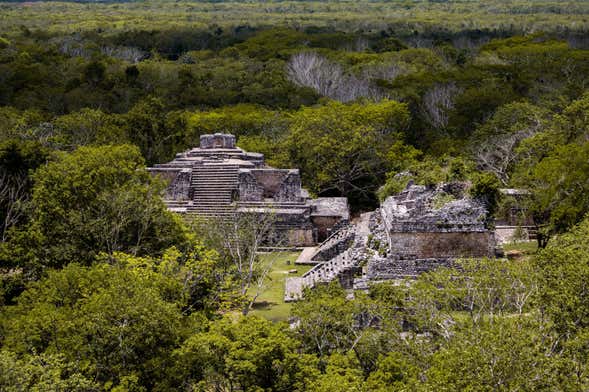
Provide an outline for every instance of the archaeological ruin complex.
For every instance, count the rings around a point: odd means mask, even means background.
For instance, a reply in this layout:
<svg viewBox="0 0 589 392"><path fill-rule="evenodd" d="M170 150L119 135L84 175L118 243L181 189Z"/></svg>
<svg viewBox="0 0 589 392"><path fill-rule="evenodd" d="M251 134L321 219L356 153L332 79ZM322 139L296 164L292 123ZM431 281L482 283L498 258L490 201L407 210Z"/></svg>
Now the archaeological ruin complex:
<svg viewBox="0 0 589 392"><path fill-rule="evenodd" d="M265 162L263 154L247 152L237 147L235 135L216 133L218 134L200 136L200 146L178 154L173 161L156 165L149 169L152 174L161 176L169 182L164 201L170 210L183 214L192 214L207 218L230 218L235 214L253 213L260 214L272 214L276 230L284 240L283 245L300 247L313 245L322 241L333 232L333 228L350 220L347 198L311 198L308 193L301 185L301 177L298 169L279 169L268 166Z"/></svg>
<svg viewBox="0 0 589 392"><path fill-rule="evenodd" d="M273 225L286 246L305 248L296 263L313 265L312 269L299 277L286 278L284 301L295 301L302 297L304 289L337 280L347 289L365 289L373 281L408 279L439 266L450 266L456 259L471 257L494 257L496 253L495 231L489 229L489 217L485 206L468 195L468 183L454 182L431 187L410 184L401 193L387 198L376 211L363 214L360 219L350 222L347 198L312 198L302 186L299 169L278 169L266 165L263 154L247 152L237 147L235 136L227 134L201 135L199 147L178 154L174 160L149 168L150 172L167 180L169 184L164 200L170 210L183 214L196 215L204 218L233 219L236 214L273 214Z"/></svg>
<svg viewBox="0 0 589 392"><path fill-rule="evenodd" d="M367 289L369 282L413 278L419 274L441 266L450 266L456 259L494 257L496 253L494 232L488 228L488 213L483 204L467 195L468 183L448 183L432 188L410 184L403 192L387 198L376 211L364 214L359 221L341 228L319 246L303 253L296 262L315 265L312 269L300 277L288 278L285 285L285 301L294 301L300 299L305 288L311 288L337 279L346 289Z"/></svg>

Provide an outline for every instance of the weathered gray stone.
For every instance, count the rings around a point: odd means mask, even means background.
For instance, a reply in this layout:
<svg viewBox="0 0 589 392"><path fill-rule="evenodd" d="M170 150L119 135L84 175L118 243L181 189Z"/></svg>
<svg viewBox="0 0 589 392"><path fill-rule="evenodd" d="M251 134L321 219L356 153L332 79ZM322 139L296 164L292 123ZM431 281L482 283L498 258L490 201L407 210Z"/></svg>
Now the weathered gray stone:
<svg viewBox="0 0 589 392"><path fill-rule="evenodd" d="M213 134L200 135L200 149L232 149L236 147L235 145L236 139L234 135L228 134L218 133Z"/></svg>
<svg viewBox="0 0 589 392"><path fill-rule="evenodd" d="M285 241L287 245L299 247L315 245L320 238L318 233L329 230L340 221L349 217L346 201L345 208L339 208L340 216L334 213L328 222L314 222L313 202L306 191L301 188L301 179L298 169L276 169L265 164L263 154L246 152L235 146L235 139L233 135L216 133L212 135L201 135L200 146L176 155L173 161L148 168L155 175L159 175L169 182L164 199L169 209L180 213L197 214L206 218L216 218L231 219L237 214L251 213L272 216L277 237Z"/></svg>
<svg viewBox="0 0 589 392"><path fill-rule="evenodd" d="M420 274L442 266L452 266L455 259L467 257L494 257L494 233L486 227L487 212L483 205L466 195L467 183L450 183L431 188L410 184L403 192L387 199L377 211L366 215L356 224L343 228L319 247L314 258L321 262L295 282L286 286L285 299L294 300L300 299L303 289L338 279L344 288L369 287L369 282L413 278ZM348 233L354 233L354 240L352 247L346 241Z"/></svg>

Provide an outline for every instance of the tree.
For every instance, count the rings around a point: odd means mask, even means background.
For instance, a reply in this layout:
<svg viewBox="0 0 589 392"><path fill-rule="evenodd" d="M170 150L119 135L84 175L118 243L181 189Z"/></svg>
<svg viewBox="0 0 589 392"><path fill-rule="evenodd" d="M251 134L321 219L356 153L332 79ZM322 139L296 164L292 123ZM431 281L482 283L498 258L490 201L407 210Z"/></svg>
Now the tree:
<svg viewBox="0 0 589 392"><path fill-rule="evenodd" d="M188 131L187 138L194 143L200 135L218 132L229 133L236 135L238 139L242 136L260 135L267 138L275 138L286 132L286 116L279 112L266 109L260 106L252 105L240 104L210 111L196 112L190 115L188 119Z"/></svg>
<svg viewBox="0 0 589 392"><path fill-rule="evenodd" d="M581 145L572 144L557 146L555 150L533 167L530 182L530 186L532 193L532 201L531 208L537 223L544 225L542 228L543 234L548 238L551 234L564 232L580 221L589 210L589 200L586 196L589 189L589 163L586 158L589 154L589 142Z"/></svg>
<svg viewBox="0 0 589 392"><path fill-rule="evenodd" d="M551 385L555 385L555 372L551 369L548 357L550 339L542 335L542 327L530 320L515 318L496 319L493 323L485 321L477 327L465 326L458 327L448 344L433 355L427 374L426 390L477 390L481 391L502 390L533 390L550 389Z"/></svg>
<svg viewBox="0 0 589 392"><path fill-rule="evenodd" d="M383 200L387 197L398 193L402 191L411 180L417 184L428 186L435 186L441 182L460 181L464 181L477 178L473 163L461 156L454 157L454 156L445 155L438 157L430 155L425 155L420 151L412 147L397 143L389 150L388 157L389 161L393 169L387 173L387 179L384 185L379 189L378 193L381 200Z"/></svg>
<svg viewBox="0 0 589 392"><path fill-rule="evenodd" d="M77 112L58 117L54 122L55 127L59 133L59 144L66 149L74 149L80 146L103 144L121 144L127 141L121 126L122 121L115 116L107 114L97 109L90 109L86 108Z"/></svg>
<svg viewBox="0 0 589 392"><path fill-rule="evenodd" d="M576 226L568 233L555 237L539 255L536 261L541 274L541 302L546 311L553 319L558 330L562 333L567 335L574 334L580 330L589 328L589 291L586 284L589 279L589 247L586 239L589 234L589 218L585 218L581 223Z"/></svg>
<svg viewBox="0 0 589 392"><path fill-rule="evenodd" d="M99 385L88 377L86 377L77 369L75 364L66 361L63 355L57 354L26 355L22 358L18 358L13 352L2 350L0 353L0 389L7 392L55 390L65 390L75 392L92 392L100 390Z"/></svg>
<svg viewBox="0 0 589 392"><path fill-rule="evenodd" d="M194 334L183 343L182 347L173 352L180 380L194 388L221 390L254 390L259 389L281 391L306 391L308 379L316 376L317 371L312 368L316 361L312 356L296 354L296 341L288 335L282 324L275 324L254 316L240 317L236 320L226 317L212 324L209 331Z"/></svg>
<svg viewBox="0 0 589 392"><path fill-rule="evenodd" d="M455 83L451 82L446 84L438 84L427 90L423 97L422 104L422 110L425 117L434 128L443 129L448 126L449 116L449 111L454 110L455 97L461 93L461 89L457 87Z"/></svg>
<svg viewBox="0 0 589 392"><path fill-rule="evenodd" d="M543 131L547 125L545 111L533 105L525 103L511 103L500 107L490 119L477 129L473 138L473 155L480 169L494 173L505 187L509 184L512 172L520 159L521 150L517 149L523 140Z"/></svg>
<svg viewBox="0 0 589 392"><path fill-rule="evenodd" d="M30 173L48 160L49 151L36 142L27 141L8 140L0 144L0 224L1 242L6 242L11 228L19 224L22 224L26 215L26 205L30 198L32 184L31 182Z"/></svg>
<svg viewBox="0 0 589 392"><path fill-rule="evenodd" d="M73 260L89 264L99 252L125 251L135 255L156 254L175 243L182 243L183 237L182 228L178 219L166 210L160 196L164 186L144 169L144 162L137 148L128 146L105 146L101 147L82 147L71 153L59 153L56 160L41 168L35 173L32 200L32 220L28 232L31 238L37 238L36 254L42 266L61 266Z"/></svg>
<svg viewBox="0 0 589 392"><path fill-rule="evenodd" d="M490 220L493 219L495 213L498 207L500 197L499 182L495 176L489 173L483 173L475 176L471 187L469 190L469 194L474 198L482 202L485 206Z"/></svg>
<svg viewBox="0 0 589 392"><path fill-rule="evenodd" d="M204 219L195 218L192 222L192 226L208 247L218 251L225 264L225 274L237 287L238 295L243 303L243 314L246 315L251 309L257 298L260 294L272 265L272 261L265 263L261 262L259 255L260 248L265 245L279 247L287 240L276 231L277 216L271 211L262 213L251 211L244 211L234 210L230 217L215 219L210 218Z"/></svg>
<svg viewBox="0 0 589 392"><path fill-rule="evenodd" d="M124 116L125 123L125 127L128 139L140 149L145 159L149 165L159 162L171 160L179 148L183 146L184 131L182 122L177 122L178 118L172 115L168 116L164 102L158 98L149 97L141 101L131 108Z"/></svg>
<svg viewBox="0 0 589 392"><path fill-rule="evenodd" d="M351 104L347 105L335 102L330 102L323 106L314 108L304 108L293 115L289 134L286 142L291 164L301 169L304 184L317 194L337 194L350 197L370 199L377 186L382 183L387 170L386 153L393 143L403 138L403 133L408 121L408 114L406 106L397 102L386 100L376 104Z"/></svg>
<svg viewBox="0 0 589 392"><path fill-rule="evenodd" d="M110 260L112 264L97 263L89 268L73 263L58 271L52 271L41 281L31 284L21 296L18 303L2 321L1 325L5 334L4 347L20 355L35 352L41 355L56 356L72 366L72 372L105 385L128 384L134 376L139 386L149 388L164 377L166 364L173 349L185 335L182 326L183 287L182 274L172 275L166 272L169 262L159 267L149 260L144 260L118 255L121 259Z"/></svg>
<svg viewBox="0 0 589 392"><path fill-rule="evenodd" d="M374 339L378 341L377 346L388 340L387 346L398 339L391 338L395 334L388 334L385 339L378 340L380 334L373 334L375 326L379 324L383 329L383 335L389 332L390 326L396 331L395 324L397 320L393 317L385 317L391 304L379 303L359 294L354 301L346 299L346 293L336 281L325 287L318 287L305 293L305 300L296 303L292 310L292 315L297 319L297 325L295 331L307 352L314 353L324 362L332 353L341 353L354 352L357 360L366 368L371 367L361 362L373 353L366 353L367 350L380 349L384 347L373 347L368 340ZM374 357L378 357L378 353Z"/></svg>
<svg viewBox="0 0 589 392"><path fill-rule="evenodd" d="M342 102L349 102L354 101L360 98L375 98L379 99L383 98L383 94L377 86L371 80L377 76L383 79L392 79L401 72L397 67L382 68L372 71L376 74L367 71L363 74L358 76L344 71L341 65L330 61L321 55L315 52L301 52L292 56L287 64L286 70L289 80L299 86L308 87L314 90L322 96Z"/></svg>

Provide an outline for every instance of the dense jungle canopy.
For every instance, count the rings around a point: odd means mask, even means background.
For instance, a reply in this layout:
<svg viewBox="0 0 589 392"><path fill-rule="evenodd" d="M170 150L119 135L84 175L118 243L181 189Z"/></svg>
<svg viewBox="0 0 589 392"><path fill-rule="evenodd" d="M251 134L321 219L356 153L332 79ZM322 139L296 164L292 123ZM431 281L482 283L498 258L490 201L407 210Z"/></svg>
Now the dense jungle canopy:
<svg viewBox="0 0 589 392"><path fill-rule="evenodd" d="M513 391L517 390L580 391L589 390L589 142L589 3L581 0L345 1L160 1L0 2L0 391L122 391ZM247 280L230 255L180 217L166 210L161 197L165 184L147 173L146 166L171 160L175 154L198 144L199 135L215 132L235 133L239 147L264 154L272 166L300 168L304 186L315 196L348 196L354 213L373 209L386 197L402 190L409 181L425 185L457 180L471 182L473 191L498 218L509 211L510 200L499 197L498 188L523 188L530 192L524 211L539 226L539 249L518 248L517 257L489 260L461 260L457 269L441 269L422 275L409 285L377 284L351 301L336 283L310 292L290 309L291 326L249 314L249 281L267 272L263 257L256 257Z"/></svg>

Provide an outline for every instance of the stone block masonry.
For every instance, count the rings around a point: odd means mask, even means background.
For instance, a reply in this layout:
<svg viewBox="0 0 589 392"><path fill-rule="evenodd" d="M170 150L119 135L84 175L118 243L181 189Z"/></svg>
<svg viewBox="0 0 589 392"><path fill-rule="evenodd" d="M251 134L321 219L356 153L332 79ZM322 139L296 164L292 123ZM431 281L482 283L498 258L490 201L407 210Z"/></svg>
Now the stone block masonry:
<svg viewBox="0 0 589 392"><path fill-rule="evenodd" d="M169 183L164 196L164 201L170 210L187 215L197 215L206 219L231 219L237 214L272 214L277 238L281 240L280 246L289 246L296 247L317 245L322 233L328 232L340 222L349 218L347 198L327 198L311 199L302 187L299 169L276 169L265 164L263 154L246 152L236 146L235 135L216 133L211 135L201 135L199 147L177 154L173 161L156 165L148 170L153 174L163 178Z"/></svg>
<svg viewBox="0 0 589 392"><path fill-rule="evenodd" d="M443 266L452 266L454 260L461 258L472 258L495 257L495 233L486 227L488 213L483 204L467 196L468 183L448 183L434 187L416 186L411 184L402 192L386 199L377 211L363 215L363 219L342 228L321 245L312 258L319 263L300 278L289 278L285 287L285 301L296 301L302 297L304 288L311 288L338 278L344 288L368 288L369 282L388 280L411 279L422 273Z"/></svg>

